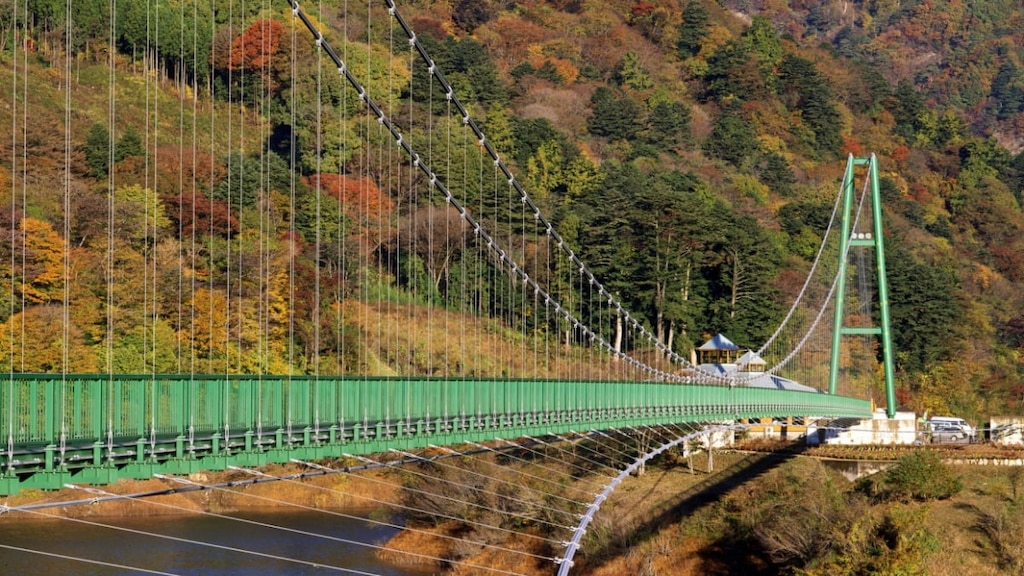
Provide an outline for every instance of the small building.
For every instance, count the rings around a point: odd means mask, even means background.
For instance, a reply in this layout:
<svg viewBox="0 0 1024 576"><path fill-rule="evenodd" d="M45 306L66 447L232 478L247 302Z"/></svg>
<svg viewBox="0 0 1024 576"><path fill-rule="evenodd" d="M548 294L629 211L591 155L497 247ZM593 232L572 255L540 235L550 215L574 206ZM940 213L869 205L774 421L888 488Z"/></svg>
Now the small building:
<svg viewBox="0 0 1024 576"><path fill-rule="evenodd" d="M767 365L766 361L753 351L748 351L736 361L737 368L737 372L746 373L762 373L766 371Z"/></svg>
<svg viewBox="0 0 1024 576"><path fill-rule="evenodd" d="M740 348L726 337L721 334L717 334L698 348L698 364L730 364L735 363L736 359L740 356Z"/></svg>
<svg viewBox="0 0 1024 576"><path fill-rule="evenodd" d="M819 390L796 382L773 373L767 373L767 362L755 351L742 349L722 334L718 334L697 348L698 366L702 372L729 377L734 377L740 381L739 385L754 388L769 388L781 390L819 392Z"/></svg>

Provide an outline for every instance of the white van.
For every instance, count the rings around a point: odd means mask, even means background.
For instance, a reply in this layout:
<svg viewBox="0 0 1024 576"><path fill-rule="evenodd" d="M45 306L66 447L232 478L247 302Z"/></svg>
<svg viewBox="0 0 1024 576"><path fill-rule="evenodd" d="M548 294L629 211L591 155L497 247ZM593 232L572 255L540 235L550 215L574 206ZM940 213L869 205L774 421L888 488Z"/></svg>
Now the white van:
<svg viewBox="0 0 1024 576"><path fill-rule="evenodd" d="M948 434L956 439L956 436L963 435L960 437L971 439L975 437L976 433L975 429L967 422L964 419L956 417L932 417L927 422L928 426L928 430L934 434Z"/></svg>

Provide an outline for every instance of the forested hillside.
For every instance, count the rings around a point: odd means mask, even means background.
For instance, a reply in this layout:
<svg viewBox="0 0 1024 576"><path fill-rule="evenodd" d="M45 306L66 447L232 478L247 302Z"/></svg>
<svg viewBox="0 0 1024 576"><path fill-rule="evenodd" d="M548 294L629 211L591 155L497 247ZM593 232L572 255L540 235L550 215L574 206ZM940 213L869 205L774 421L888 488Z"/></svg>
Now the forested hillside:
<svg viewBox="0 0 1024 576"><path fill-rule="evenodd" d="M418 37L545 214L593 271L652 331L686 357L707 335L722 332L744 347L767 338L801 285L832 209L848 153L880 157L900 401L913 408L975 416L1017 411L1024 402L1024 48L1024 7L1014 0L719 1L573 0L423 0L398 5ZM374 136L355 121L358 98L343 96L342 78L319 85L315 46L286 3L189 0L161 3L119 2L113 18L107 3L74 2L69 31L63 2L0 0L0 58L5 74L0 123L13 133L1 141L0 188L11 192L2 208L0 318L4 370L53 371L63 364L52 334L67 304L69 368L77 371L406 372L406 361L379 348L366 355L368 329L339 318L386 291L404 305L497 316L561 339L558 326L502 307L502 281L475 252L423 250L398 269L395 234L414 235L406 205L367 151ZM347 37L371 49L350 67L403 109L433 110L444 96L427 92L425 68L391 46L385 9L328 0L311 7L330 41ZM526 259L549 249L544 238L523 236L513 246ZM353 129L316 125L319 114L345 117ZM451 216L420 206L417 217L439 222ZM320 234L348 238L331 249L320 245ZM473 373L464 363L452 362L442 373ZM571 298L572 288L550 282L550 292ZM76 281L64 290L64 262ZM485 286L468 303L466 286ZM8 343L23 333L28 349ZM480 219L501 220L484 209Z"/></svg>

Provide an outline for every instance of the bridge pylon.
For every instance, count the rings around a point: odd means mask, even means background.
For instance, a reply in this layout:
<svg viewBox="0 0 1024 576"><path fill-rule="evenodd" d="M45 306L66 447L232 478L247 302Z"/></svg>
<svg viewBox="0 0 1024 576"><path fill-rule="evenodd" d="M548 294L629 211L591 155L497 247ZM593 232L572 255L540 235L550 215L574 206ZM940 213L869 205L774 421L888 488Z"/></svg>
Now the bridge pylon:
<svg viewBox="0 0 1024 576"><path fill-rule="evenodd" d="M894 361L889 310L882 216L882 208L879 188L878 163L874 154L867 158L856 158L850 154L842 184L842 208L837 291L834 298L835 308L833 339L829 379L829 394L837 394L842 337L847 336L875 336L880 340L885 381L887 418L895 417L896 405L894 378ZM877 310L878 326L844 326L847 268L850 250L854 247L874 247L877 294ZM854 233L853 226L856 216L853 212L855 192L854 184L856 168L862 166L867 166L867 184L872 213L872 231L868 233Z"/></svg>

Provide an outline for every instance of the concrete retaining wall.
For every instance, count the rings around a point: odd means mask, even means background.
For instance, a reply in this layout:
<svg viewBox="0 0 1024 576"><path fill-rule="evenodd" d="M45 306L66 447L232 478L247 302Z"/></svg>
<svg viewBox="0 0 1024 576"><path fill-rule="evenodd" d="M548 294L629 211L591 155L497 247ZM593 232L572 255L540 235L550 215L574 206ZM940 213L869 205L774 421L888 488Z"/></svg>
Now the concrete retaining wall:
<svg viewBox="0 0 1024 576"><path fill-rule="evenodd" d="M845 419L808 427L807 439L809 444L874 445L913 444L918 440L916 415L912 412L897 412L894 419L889 419L883 411L875 412L872 419L859 420Z"/></svg>
<svg viewBox="0 0 1024 576"><path fill-rule="evenodd" d="M1020 445L1024 444L1024 418L1008 416L990 418L990 438L993 443L1005 445Z"/></svg>

